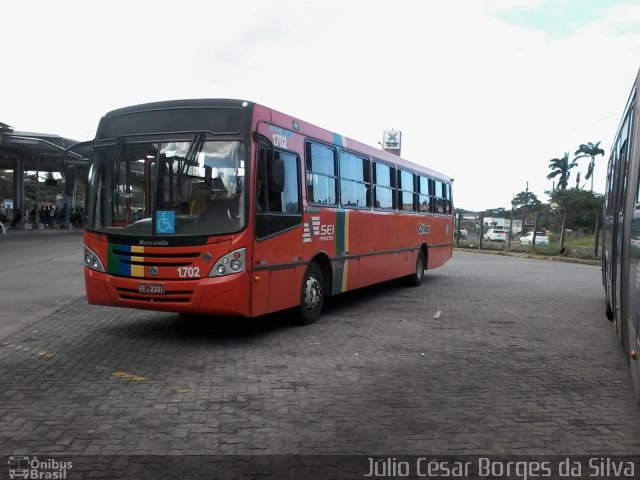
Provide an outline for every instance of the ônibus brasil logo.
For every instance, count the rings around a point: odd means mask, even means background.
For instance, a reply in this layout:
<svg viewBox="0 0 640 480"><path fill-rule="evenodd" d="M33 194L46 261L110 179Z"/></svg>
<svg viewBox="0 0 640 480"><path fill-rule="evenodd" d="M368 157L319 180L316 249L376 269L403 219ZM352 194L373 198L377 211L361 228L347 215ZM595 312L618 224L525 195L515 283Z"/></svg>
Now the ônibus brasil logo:
<svg viewBox="0 0 640 480"><path fill-rule="evenodd" d="M10 479L14 479L18 478L25 479L67 479L67 471L73 469L73 463L49 458L45 460L40 460L36 457L24 456L9 456L8 462L9 468L9 475Z"/></svg>

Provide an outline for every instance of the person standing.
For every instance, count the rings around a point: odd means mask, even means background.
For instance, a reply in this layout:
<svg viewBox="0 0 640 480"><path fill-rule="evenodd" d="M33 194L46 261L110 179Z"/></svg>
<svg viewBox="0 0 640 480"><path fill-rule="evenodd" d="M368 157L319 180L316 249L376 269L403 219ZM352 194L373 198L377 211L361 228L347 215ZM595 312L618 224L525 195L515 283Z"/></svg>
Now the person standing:
<svg viewBox="0 0 640 480"><path fill-rule="evenodd" d="M11 221L11 229L15 229L18 224L22 221L22 214L20 209L16 209L14 213L13 217Z"/></svg>

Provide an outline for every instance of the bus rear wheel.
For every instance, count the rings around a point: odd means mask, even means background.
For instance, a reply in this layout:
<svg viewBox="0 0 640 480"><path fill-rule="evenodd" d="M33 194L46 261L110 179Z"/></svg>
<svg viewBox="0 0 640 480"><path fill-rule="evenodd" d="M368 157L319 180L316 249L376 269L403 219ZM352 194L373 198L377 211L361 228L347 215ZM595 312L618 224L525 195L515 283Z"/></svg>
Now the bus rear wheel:
<svg viewBox="0 0 640 480"><path fill-rule="evenodd" d="M425 265L425 259L423 250L419 250L418 255L416 261L416 268L414 273L406 277L407 284L411 286L417 287L421 285L424 277Z"/></svg>
<svg viewBox="0 0 640 480"><path fill-rule="evenodd" d="M300 296L300 304L298 310L298 318L300 324L307 325L314 323L320 315L324 301L324 284L322 271L316 263L311 263L308 268L303 279Z"/></svg>
<svg viewBox="0 0 640 480"><path fill-rule="evenodd" d="M606 309L605 313L608 320L612 321L614 320L614 314L609 302L607 298L606 303Z"/></svg>

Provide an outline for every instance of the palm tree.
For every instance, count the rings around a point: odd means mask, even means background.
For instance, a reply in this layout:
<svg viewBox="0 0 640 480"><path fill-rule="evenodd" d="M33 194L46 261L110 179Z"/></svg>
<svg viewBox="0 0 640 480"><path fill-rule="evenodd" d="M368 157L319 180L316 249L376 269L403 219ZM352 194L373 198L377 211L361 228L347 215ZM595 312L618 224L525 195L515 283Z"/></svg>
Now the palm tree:
<svg viewBox="0 0 640 480"><path fill-rule="evenodd" d="M580 158L589 157L591 158L585 177L585 181L591 178L591 192L593 192L593 175L595 164L595 157L598 155L604 155L605 153L603 149L599 147L600 141L594 144L590 142L586 144L581 144L575 154L574 162Z"/></svg>
<svg viewBox="0 0 640 480"><path fill-rule="evenodd" d="M567 187L571 169L577 166L575 159L569 163L569 153L565 152L562 158L554 158L550 160L549 167L552 171L546 178L551 179L559 177L557 186L561 190L565 190Z"/></svg>
<svg viewBox="0 0 640 480"><path fill-rule="evenodd" d="M577 166L575 159L569 162L569 152L565 152L562 158L555 158L550 160L548 168L553 171L547 176L548 180L559 176L557 188L561 191L565 191L567 187L571 169ZM562 213L562 220L560 236L560 241L561 251L564 247L566 210L561 202L559 206Z"/></svg>

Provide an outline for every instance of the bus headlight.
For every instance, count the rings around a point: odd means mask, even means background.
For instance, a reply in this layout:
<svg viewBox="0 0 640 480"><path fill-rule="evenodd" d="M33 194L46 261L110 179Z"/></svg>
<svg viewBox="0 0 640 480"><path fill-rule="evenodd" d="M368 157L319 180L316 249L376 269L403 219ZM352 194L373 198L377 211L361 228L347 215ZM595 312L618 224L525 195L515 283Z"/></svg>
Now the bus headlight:
<svg viewBox="0 0 640 480"><path fill-rule="evenodd" d="M105 272L103 265L96 253L91 250L88 247L84 246L84 264L87 268L101 272Z"/></svg>
<svg viewBox="0 0 640 480"><path fill-rule="evenodd" d="M209 274L209 277L223 276L226 275L242 272L246 270L246 249L242 248L234 251L220 258L214 265Z"/></svg>

